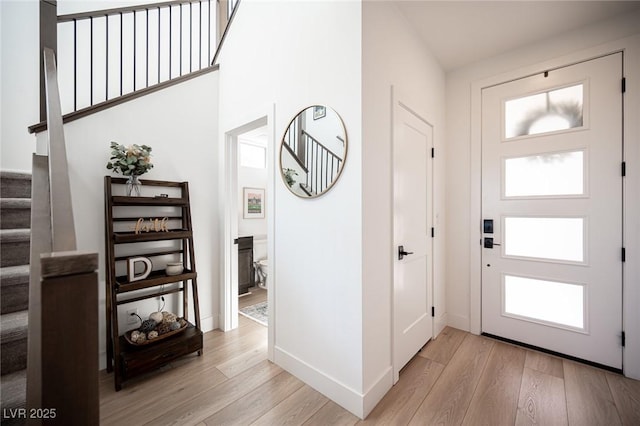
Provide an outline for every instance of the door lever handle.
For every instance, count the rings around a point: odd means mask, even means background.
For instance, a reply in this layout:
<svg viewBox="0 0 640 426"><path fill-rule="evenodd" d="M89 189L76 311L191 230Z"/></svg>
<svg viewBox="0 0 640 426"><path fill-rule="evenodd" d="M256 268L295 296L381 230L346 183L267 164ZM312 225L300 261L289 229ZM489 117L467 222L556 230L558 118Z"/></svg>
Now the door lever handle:
<svg viewBox="0 0 640 426"><path fill-rule="evenodd" d="M498 243L495 243L492 237L485 237L483 247L491 249L492 248L495 246L499 246L502 244Z"/></svg>
<svg viewBox="0 0 640 426"><path fill-rule="evenodd" d="M405 256L410 255L415 253L413 252L408 252L404 250L404 246L403 245L399 245L401 246L398 246L398 260L402 260L404 257Z"/></svg>

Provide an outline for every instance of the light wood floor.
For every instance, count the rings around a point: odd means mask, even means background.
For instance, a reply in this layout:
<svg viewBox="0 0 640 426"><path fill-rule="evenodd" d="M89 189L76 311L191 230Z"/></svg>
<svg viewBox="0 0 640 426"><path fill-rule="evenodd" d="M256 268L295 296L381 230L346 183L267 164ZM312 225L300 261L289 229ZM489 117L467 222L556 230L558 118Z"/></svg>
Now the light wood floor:
<svg viewBox="0 0 640 426"><path fill-rule="evenodd" d="M343 425L367 424L418 425L579 425L640 425L640 382L597 369L448 328L434 341L429 343L401 372L400 379L364 422L267 360L267 328L241 316L239 329L226 333L214 331L205 334L204 356L186 356L159 372L127 382L119 393L114 392L112 375L101 372L101 424L108 425Z"/></svg>
<svg viewBox="0 0 640 426"><path fill-rule="evenodd" d="M250 293L242 296L238 298L238 303L239 309L255 304L262 302L267 300L267 290L263 288L258 287L254 287L250 289Z"/></svg>

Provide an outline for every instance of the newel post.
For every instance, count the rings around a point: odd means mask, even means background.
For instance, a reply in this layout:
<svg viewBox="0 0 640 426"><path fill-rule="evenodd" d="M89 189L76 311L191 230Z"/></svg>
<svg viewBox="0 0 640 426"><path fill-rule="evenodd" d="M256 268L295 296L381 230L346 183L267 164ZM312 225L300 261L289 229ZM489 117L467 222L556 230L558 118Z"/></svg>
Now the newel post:
<svg viewBox="0 0 640 426"><path fill-rule="evenodd" d="M99 425L99 396L98 381L99 359L98 336L98 254L73 251L45 254L41 255L41 298L42 302L41 321L41 409L53 415L41 423L56 425Z"/></svg>

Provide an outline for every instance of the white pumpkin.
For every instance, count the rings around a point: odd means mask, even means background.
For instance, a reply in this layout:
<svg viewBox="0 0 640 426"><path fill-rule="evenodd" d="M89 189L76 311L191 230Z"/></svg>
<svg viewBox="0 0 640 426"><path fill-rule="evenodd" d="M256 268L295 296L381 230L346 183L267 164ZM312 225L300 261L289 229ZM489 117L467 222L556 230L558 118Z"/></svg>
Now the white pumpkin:
<svg viewBox="0 0 640 426"><path fill-rule="evenodd" d="M159 324L160 323L163 321L163 316L162 312L154 312L149 315L149 319L153 320L157 323Z"/></svg>

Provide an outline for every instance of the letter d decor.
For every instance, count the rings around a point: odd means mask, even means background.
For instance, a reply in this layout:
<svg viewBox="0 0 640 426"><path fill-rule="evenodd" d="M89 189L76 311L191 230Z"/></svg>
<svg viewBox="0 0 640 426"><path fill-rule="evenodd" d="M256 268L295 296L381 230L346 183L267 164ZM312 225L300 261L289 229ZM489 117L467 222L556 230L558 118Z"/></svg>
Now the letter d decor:
<svg viewBox="0 0 640 426"><path fill-rule="evenodd" d="M127 274L129 282L133 282L135 281L142 280L148 277L152 270L152 263L150 259L145 257L134 257L127 259ZM144 269L142 273L138 274L135 273L135 263L144 263Z"/></svg>

